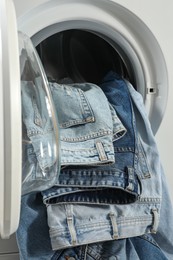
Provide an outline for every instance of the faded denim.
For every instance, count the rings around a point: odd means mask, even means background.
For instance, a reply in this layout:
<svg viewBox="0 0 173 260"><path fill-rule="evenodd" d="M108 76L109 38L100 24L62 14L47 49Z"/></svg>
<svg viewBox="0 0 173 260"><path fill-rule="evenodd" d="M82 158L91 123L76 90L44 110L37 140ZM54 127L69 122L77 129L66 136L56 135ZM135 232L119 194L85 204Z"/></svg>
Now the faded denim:
<svg viewBox="0 0 173 260"><path fill-rule="evenodd" d="M22 194L24 194L49 188L54 184L56 178L59 173L59 148L58 143L59 139L58 132L58 123L54 111L48 84L43 68L38 55L29 37L21 32L19 32L18 35L19 42L20 64L21 88L22 114Z"/></svg>
<svg viewBox="0 0 173 260"><path fill-rule="evenodd" d="M173 206L170 197L169 191L165 174L159 156L156 145L152 136L148 135L148 138L145 132L148 128L148 133L152 131L148 122L147 115L145 111L143 101L141 95L136 91L134 89L131 84L127 83L134 104L138 125L140 135L141 135L143 146L148 156L148 159L151 165L152 169L152 177L154 181L155 185L148 184L148 186L143 184L143 194L141 198L145 199L152 197L159 198L159 195L161 199L160 204L161 208L159 211L160 216L159 221L159 225L157 231L157 233L152 235L157 242L168 259L171 260L173 259ZM142 121L146 122L145 125L141 123ZM158 184L160 180L161 188Z"/></svg>
<svg viewBox="0 0 173 260"><path fill-rule="evenodd" d="M105 165L92 167L87 165L82 167L80 165L76 166L72 165L68 167L62 168L58 179L56 185L52 188L43 192L44 202L47 204L67 203L65 202L81 203L120 204L125 204L134 202L139 196L141 191L140 186L139 175L142 174L147 178L150 173L148 167L146 157L141 147L138 136L136 132L136 125L135 118L131 101L127 86L122 79L116 87L111 87L111 92L114 96L114 103L109 101L109 95L107 96L108 100L118 115L118 116L128 132L123 137L118 139L113 142L114 150L115 163L110 165ZM94 96L95 100L97 100L97 96Z"/></svg>
<svg viewBox="0 0 173 260"><path fill-rule="evenodd" d="M21 206L21 211L20 222L19 227L17 231L17 241L19 249L20 256L20 260L62 260L66 259L77 260L123 260L146 260L150 259L165 260L172 260L173 258L166 258L164 254L150 234L147 234L143 236L125 239L109 241L69 248L67 249L54 251L51 249L51 245L49 236L49 232L47 224L46 210L45 206L42 201L41 193L35 194L31 193L22 197Z"/></svg>
<svg viewBox="0 0 173 260"><path fill-rule="evenodd" d="M117 116L115 111L109 103L100 88L93 84L78 84L70 86L51 83L50 88L55 105L55 112L57 112L59 119L61 143L61 165L76 164L83 165L93 165L110 164L115 162L113 147L113 141L122 137L126 134L126 130ZM38 191L47 189L55 184L56 176L58 179L59 168L56 162L57 158L56 143L52 121L52 117L49 113L48 101L44 90L42 87L42 81L39 77L34 83L29 81L22 81L21 85L22 99L23 133L23 147L22 176L23 178L22 193L25 194L32 191ZM94 102L93 97L97 95L99 102ZM98 111L102 111L101 115Z"/></svg>
<svg viewBox="0 0 173 260"><path fill-rule="evenodd" d="M130 159L134 163L137 176L140 181L141 189L141 193L135 203L128 204L130 196L125 196L116 186L116 190L108 189L101 189L100 191L96 185L97 190L92 191L91 186L88 191L83 189L69 191L66 186L62 187L55 187L43 192L44 196L44 201L47 205L48 223L50 230L51 241L53 249L59 249L77 245L87 244L101 241L125 238L142 235L148 233L156 233L158 228L162 194L161 180L162 170L159 156L157 148L147 115L145 109L141 95L127 82L122 79L115 73L110 73L105 77L103 86L101 86L109 101L116 110L119 117L129 132L135 133L136 139L132 138L133 134L129 138L130 142L135 141L135 147L134 160ZM117 140L114 144L115 150L115 158L118 158L116 166L120 166L121 171L123 166L121 158L124 158L124 163L126 163L125 157L126 153L126 149L120 151L118 143L122 142L121 144L123 148L126 147L123 141L129 135L125 135L122 139ZM128 128L126 117L130 118L129 113L128 102L119 97L124 96L127 99L133 100L129 104L133 104L133 109L131 115L134 113L136 120L136 132ZM97 168L86 168L82 170L85 172L85 177L93 178L92 173L96 172ZM69 171L72 180L78 173L81 181L82 176L80 167L79 170L75 169ZM121 113L126 110L116 104L121 99L121 104L125 104L127 108L127 113ZM112 165L105 167L104 173L110 173L109 169L114 167ZM96 173L94 176L98 183L97 176L103 177L101 173L103 166L102 166L98 175ZM61 173L66 171L68 175L67 169L61 171L59 179L60 181L62 175L65 179L65 174L61 175ZM119 98L115 98L118 92ZM134 118L129 124L134 121Z"/></svg>
<svg viewBox="0 0 173 260"><path fill-rule="evenodd" d="M24 194L35 191L40 191L46 189L53 186L57 177L59 173L59 160L58 141L56 136L50 109L50 100L49 100L46 92L43 87L43 80L39 77L35 79L35 83L31 81L22 81L21 84L22 106L22 134L23 132L22 141L22 194ZM57 124L57 120L55 123Z"/></svg>
<svg viewBox="0 0 173 260"><path fill-rule="evenodd" d="M74 165L98 165L114 163L114 151L112 142L122 137L127 132L118 118L114 109L109 104L106 97L99 87L91 83L79 83L81 84L74 83L69 85L53 83L48 83L51 91L59 121L60 129L61 151L61 166Z"/></svg>
<svg viewBox="0 0 173 260"><path fill-rule="evenodd" d="M82 239L86 234L86 240L92 241L87 238L87 232L96 237L97 242L99 233L103 237L109 233L111 241L107 243L113 243L115 238L120 238L123 233L128 236L136 236L143 234L143 232L156 232L158 226L158 232L153 235L155 239L163 250L168 259L173 259L173 247L172 243L173 239L173 218L172 209L162 167L161 166L155 142L152 133L140 94L135 91L131 85L127 83L133 102L134 111L139 120L138 131L140 143L140 148L144 149L145 154L148 151L146 146L142 146L144 139L151 149L149 156L154 150L156 157L156 161L148 160L148 167L152 168L152 174L160 180L163 188L163 193L158 184L148 186L155 190L142 189L142 193L139 200L132 204L128 205L90 205L86 205L72 204L72 206L68 203L66 210L64 205L48 204L48 210L50 210L53 220L56 221L56 219L52 213L56 213L57 218L58 206L60 214L65 216L64 220L66 224L64 227L63 218L58 219L63 223L62 230L61 231L66 240L65 242L67 246L71 245L75 242L70 232L74 233L76 226L77 230L78 239ZM35 237L41 238L40 242L40 253L43 249L43 260L48 258L44 258L45 248L47 248L46 243L44 250L43 248L44 242L42 242L47 236L48 231L44 213L39 214L39 208L37 203L37 207L30 212L30 222L36 224L34 229L30 228L30 233L31 237L33 231ZM19 244L25 246L24 255L29 252L27 250L31 245L25 245L26 241L23 236L26 232L28 228L27 223L27 216L29 216L27 208L32 207L32 200L29 204L26 199L26 204L22 211L21 223L19 227L18 234ZM40 237L39 232L35 232L38 224L42 218L43 215L44 224L47 232L45 236ZM58 230L58 223L55 223L55 227L51 226L54 236L51 241L55 238L59 239ZM141 184L142 183L147 180L147 183L152 180L152 176L148 180L144 174L144 177L140 169ZM58 251L55 253L64 252L65 256L69 252L73 252L73 248L68 251ZM82 220L85 212L87 215L82 226ZM47 254L53 255L53 251L46 250ZM160 203L161 205L161 209L160 222L159 219ZM78 214L70 216L70 212ZM99 216L101 215L101 221L99 223ZM149 260L148 250L146 256ZM37 253L37 247L33 252ZM121 78L117 79L117 84ZM42 204L42 209L46 210ZM100 229L96 226L100 224ZM154 259L154 254L150 259ZM157 254L155 259L159 259ZM159 165L155 165L158 161ZM156 195L160 193L160 197ZM96 207L96 211L92 210ZM71 223L68 227L67 223ZM85 247L77 247L80 249ZM25 258L29 260L33 258ZM51 259L59 259L57 258L49 258ZM81 224L81 225L74 226L77 224ZM36 216L37 221L34 220ZM32 256L32 250L30 250ZM64 208L65 210L60 210ZM85 229L85 224L87 225ZM79 227L83 229L78 229ZM123 240L118 240L118 242Z"/></svg>

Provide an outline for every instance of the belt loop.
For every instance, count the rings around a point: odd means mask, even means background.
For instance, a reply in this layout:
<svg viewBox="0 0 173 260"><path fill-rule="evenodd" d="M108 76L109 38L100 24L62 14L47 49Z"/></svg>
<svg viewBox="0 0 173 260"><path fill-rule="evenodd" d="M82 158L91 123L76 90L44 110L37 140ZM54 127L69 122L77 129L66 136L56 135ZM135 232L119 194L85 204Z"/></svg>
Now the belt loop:
<svg viewBox="0 0 173 260"><path fill-rule="evenodd" d="M101 141L96 141L95 145L96 143L96 148L98 152L100 160L103 161L104 161L108 160L107 156L105 152L104 147Z"/></svg>
<svg viewBox="0 0 173 260"><path fill-rule="evenodd" d="M156 233L158 228L159 222L159 215L157 209L152 209L153 219L153 224L151 229L151 233Z"/></svg>
<svg viewBox="0 0 173 260"><path fill-rule="evenodd" d="M135 178L134 173L134 168L130 167L126 167L128 176L128 185L126 186L126 190L133 191L134 189L134 182Z"/></svg>
<svg viewBox="0 0 173 260"><path fill-rule="evenodd" d="M114 239L118 239L118 228L116 220L115 214L111 212L110 214L109 212L109 216L111 221L113 232L112 238Z"/></svg>
<svg viewBox="0 0 173 260"><path fill-rule="evenodd" d="M74 224L74 218L72 212L72 207L74 206L70 205L65 205L67 217L67 222L69 230L71 237L71 242L73 246L75 246L77 242L76 233L75 227Z"/></svg>

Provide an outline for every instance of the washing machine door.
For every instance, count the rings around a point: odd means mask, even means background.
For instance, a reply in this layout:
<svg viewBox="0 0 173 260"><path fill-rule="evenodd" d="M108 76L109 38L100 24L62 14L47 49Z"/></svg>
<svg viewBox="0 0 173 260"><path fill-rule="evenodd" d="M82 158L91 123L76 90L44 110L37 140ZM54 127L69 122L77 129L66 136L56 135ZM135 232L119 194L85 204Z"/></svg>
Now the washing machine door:
<svg viewBox="0 0 173 260"><path fill-rule="evenodd" d="M16 231L19 220L20 207L21 191L21 139L21 106L20 83L19 63L18 42L17 28L15 11L12 0L1 0L0 3L0 234L2 238L7 238Z"/></svg>
<svg viewBox="0 0 173 260"><path fill-rule="evenodd" d="M21 32L17 32L17 26L15 10L12 0L1 0L0 3L0 234L2 238L7 238L16 231L19 221L21 195L50 188L55 184L60 167L59 144L59 131L57 118L47 80L43 67L32 43L29 37Z"/></svg>

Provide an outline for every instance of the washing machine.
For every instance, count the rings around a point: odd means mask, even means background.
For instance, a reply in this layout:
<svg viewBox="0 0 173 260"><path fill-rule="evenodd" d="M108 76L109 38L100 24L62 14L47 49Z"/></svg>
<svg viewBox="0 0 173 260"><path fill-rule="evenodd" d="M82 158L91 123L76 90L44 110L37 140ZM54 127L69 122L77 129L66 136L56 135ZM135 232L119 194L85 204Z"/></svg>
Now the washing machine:
<svg viewBox="0 0 173 260"><path fill-rule="evenodd" d="M0 120L5 123L0 126L1 133L0 140L2 144L0 152L1 175L0 179L1 191L0 202L2 206L0 213L2 217L0 225L2 237L11 239L0 240L0 259L9 260L19 259L18 251L14 235L10 236L17 229L20 211L21 181L20 171L21 167L20 149L21 129L21 112L18 40L18 31L22 32L31 39L38 52L48 79L60 81L65 77L69 77L78 82L89 81L97 84L106 70L114 68L131 82L136 89L142 94L152 129L157 141L161 159L167 179L170 195L173 201L173 193L170 189L173 185L172 169L173 123L172 119L173 101L173 49L173 35L170 28L173 23L172 9L173 4L171 0L160 1L116 0L34 0L27 1L16 0L1 0L0 7L1 22L0 27L0 79L0 91L1 107Z"/></svg>

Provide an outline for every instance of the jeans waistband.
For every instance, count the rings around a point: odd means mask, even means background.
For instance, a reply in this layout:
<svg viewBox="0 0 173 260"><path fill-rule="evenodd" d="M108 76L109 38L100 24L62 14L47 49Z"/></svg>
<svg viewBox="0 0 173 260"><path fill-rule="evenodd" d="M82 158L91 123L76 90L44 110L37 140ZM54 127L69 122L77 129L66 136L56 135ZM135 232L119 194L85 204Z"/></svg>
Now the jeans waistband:
<svg viewBox="0 0 173 260"><path fill-rule="evenodd" d="M128 205L104 206L89 205L76 205L72 204L50 205L47 206L48 220L48 224L50 231L50 237L53 250L71 247L80 245L112 240L142 235L146 233L155 233L158 226L158 211L160 203L159 199L147 199L144 201L140 201L137 203L131 205L130 210ZM148 206L146 208L146 202Z"/></svg>
<svg viewBox="0 0 173 260"><path fill-rule="evenodd" d="M130 203L134 202L138 198L140 191L138 180L135 174L133 169L127 168L125 173L119 170L96 170L85 169L81 170L70 170L63 171L60 175L59 182L60 183L48 190L42 192L44 201L46 204L48 200L50 204L52 203L71 202L75 203L82 202L90 203L117 204L123 204Z"/></svg>
<svg viewBox="0 0 173 260"><path fill-rule="evenodd" d="M55 186L50 189L46 190L42 192L45 203L48 199L51 203L70 202L102 203L109 204L109 203L116 204L122 204L131 203L137 200L141 193L141 182L150 179L150 185L153 186L153 181L154 183L156 179L150 178L150 173L143 149L139 139L136 139L136 150L132 147L115 147L114 151L116 160L115 164L103 166L94 167L80 166L76 167L76 166L67 167L61 170L60 174Z"/></svg>

